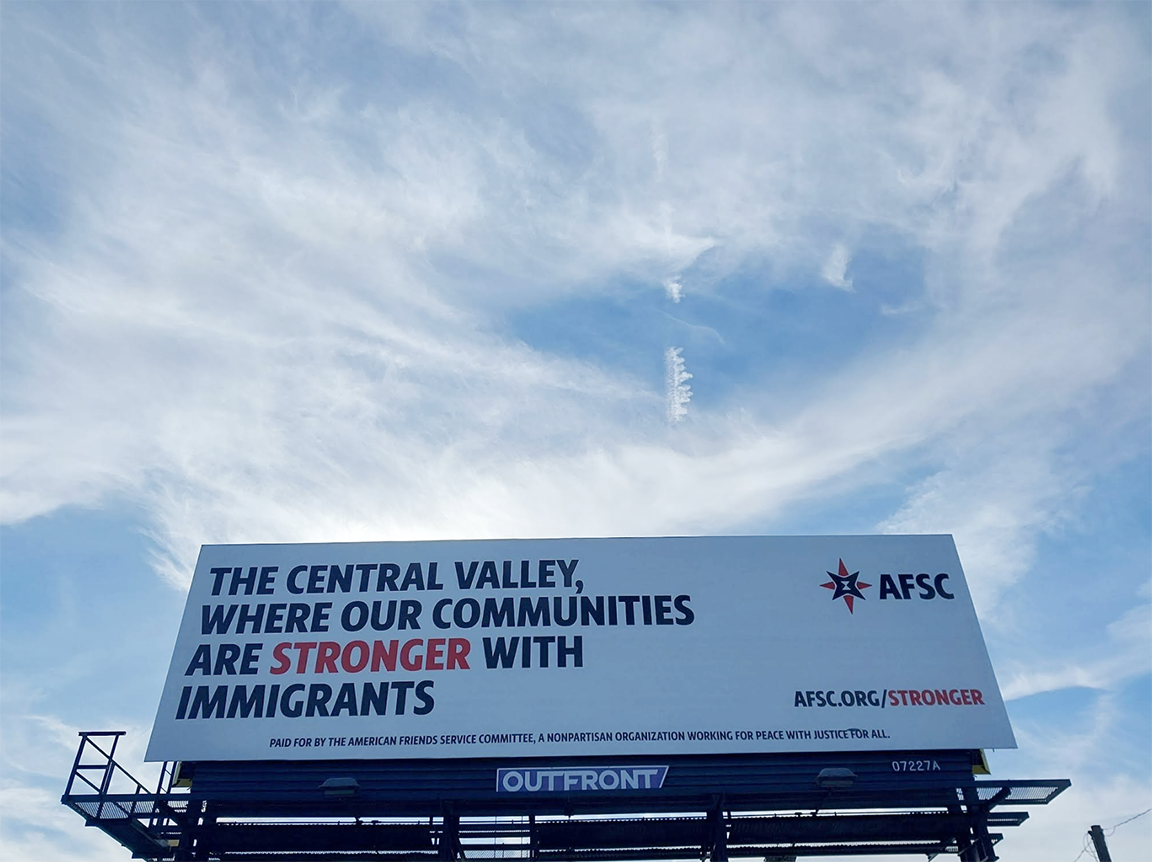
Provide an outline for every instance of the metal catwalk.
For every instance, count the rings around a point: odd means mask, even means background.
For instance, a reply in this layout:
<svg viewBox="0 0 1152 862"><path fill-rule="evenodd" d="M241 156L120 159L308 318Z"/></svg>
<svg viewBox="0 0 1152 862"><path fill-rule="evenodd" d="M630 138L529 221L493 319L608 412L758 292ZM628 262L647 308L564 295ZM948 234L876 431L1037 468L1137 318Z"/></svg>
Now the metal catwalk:
<svg viewBox="0 0 1152 862"><path fill-rule="evenodd" d="M668 780L658 789L587 792L500 793L496 769L540 767L538 759L182 763L178 780L167 763L156 788L145 787L114 761L120 731L84 732L62 802L142 859L235 862L326 862L494 859L523 860L721 860L750 857L779 860L838 855L955 854L967 862L992 862L1003 828L1021 825L1029 815L1013 807L1046 804L1071 784L1068 780L977 780L972 772L980 753L964 751L652 757L625 757L631 765L667 765ZM617 763L621 758L551 758L545 764L558 772Z"/></svg>

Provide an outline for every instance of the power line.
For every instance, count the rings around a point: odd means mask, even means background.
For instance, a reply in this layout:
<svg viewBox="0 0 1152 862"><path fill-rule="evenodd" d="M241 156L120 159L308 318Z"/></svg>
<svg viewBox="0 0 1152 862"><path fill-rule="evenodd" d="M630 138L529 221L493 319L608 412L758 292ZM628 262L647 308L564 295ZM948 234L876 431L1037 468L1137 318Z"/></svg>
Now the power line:
<svg viewBox="0 0 1152 862"><path fill-rule="evenodd" d="M1109 828L1106 832L1108 836L1112 835L1116 829L1139 818L1152 812L1152 807L1119 823Z"/></svg>
<svg viewBox="0 0 1152 862"><path fill-rule="evenodd" d="M1079 862L1080 858L1089 852L1090 842L1090 835L1086 832L1082 837L1082 848L1080 852L1073 862Z"/></svg>
<svg viewBox="0 0 1152 862"><path fill-rule="evenodd" d="M1082 849L1072 862L1078 862L1087 853L1094 859L1098 859L1091 842L1091 832L1085 832L1082 840L1083 844ZM1152 807L1116 824L1106 830L1105 835L1110 836L1120 827L1152 812Z"/></svg>

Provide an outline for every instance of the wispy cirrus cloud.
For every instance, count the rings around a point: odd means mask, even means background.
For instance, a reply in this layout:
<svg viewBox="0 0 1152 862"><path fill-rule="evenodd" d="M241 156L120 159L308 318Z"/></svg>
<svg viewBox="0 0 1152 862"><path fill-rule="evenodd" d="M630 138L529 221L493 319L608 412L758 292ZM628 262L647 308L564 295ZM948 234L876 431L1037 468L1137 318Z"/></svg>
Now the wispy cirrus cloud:
<svg viewBox="0 0 1152 862"><path fill-rule="evenodd" d="M789 390L764 401L751 376L731 398L752 416L704 432L698 465L677 476L713 475L712 458L758 467L759 492L727 494L763 513L875 458L917 452L981 425L1049 415L1074 430L1066 411L1147 349L1146 297L1112 254L1108 223L1147 209L1114 181L1137 150L1098 106L1124 94L1123 61L1136 50L1106 16L1084 31L1066 10L1028 21L1013 10L918 10L898 21L865 6L838 13L727 9L713 22L685 10L651 16L629 6L609 29L593 8L499 28L500 11L448 23L420 7L353 8L376 28L368 36L334 14L328 36L352 51L387 45L380 81L425 57L441 76L437 89L413 92L346 79L337 53L319 53L315 72L303 76L292 58L316 51L292 30L294 13L271 13L286 26L266 67L226 49L244 12L190 13L196 38L129 50L124 40L150 26L142 18L115 32L95 13L62 35L30 23L6 74L9 114L49 117L62 154L89 140L102 170L85 173L63 158L59 229L49 235L10 218L4 254L20 289L7 294L5 517L11 521L120 493L146 498L161 538L186 547L175 566L186 570L195 538L299 535L300 522L319 523L300 500L321 498L343 533L434 530L462 484L491 492L522 458L578 460L608 447L628 484L630 453L652 450L671 463L679 457L634 421L660 410L662 381L638 374L643 360L609 366L529 348L501 330L501 309L583 293L610 295L614 278L666 278L696 265L702 292L722 295L725 275L768 253L777 280L821 270L805 238L830 217L854 229L872 223L894 225L931 253L925 291L933 317L900 336L900 353L872 352L806 394ZM828 56L816 49L850 29L867 39L917 46L896 64L866 52ZM1012 58L1039 40L1068 60L1023 79ZM345 486L350 476L405 492L406 506ZM923 16L942 16L953 39L909 39ZM902 97L890 103L851 84L866 70ZM774 452L815 451L803 476L776 466ZM615 48L654 23L664 36L622 55ZM1068 244L1033 260L1034 238L1048 230ZM1104 45L1110 61L1083 78L1073 72ZM720 523L737 509L704 505L696 520ZM794 99L792 85L808 75L830 82ZM740 52L753 31L779 50ZM982 37L994 18L1004 35L992 54ZM568 137L547 134L546 116L566 117ZM919 74L937 56L963 72ZM711 67L705 56L740 56L734 68ZM1069 103L1101 122L1089 134ZM841 110L850 125L827 127L822 118ZM501 517L474 526L476 531L508 529ZM639 87L636 68L665 69ZM93 31L71 54L53 48ZM571 46L562 63L547 59L557 43ZM1020 171L1020 154L1044 153ZM549 111L512 110L521 100ZM690 42L722 53L683 51ZM1081 350L1062 349L1072 331Z"/></svg>
<svg viewBox="0 0 1152 862"><path fill-rule="evenodd" d="M1046 662L1009 663L1002 675L1001 686L1005 699L1010 700L1047 692L1079 687L1109 691L1126 682L1152 674L1152 605L1142 604L1130 609L1106 627L1106 641L1088 645L1088 649L1070 661L1054 657Z"/></svg>

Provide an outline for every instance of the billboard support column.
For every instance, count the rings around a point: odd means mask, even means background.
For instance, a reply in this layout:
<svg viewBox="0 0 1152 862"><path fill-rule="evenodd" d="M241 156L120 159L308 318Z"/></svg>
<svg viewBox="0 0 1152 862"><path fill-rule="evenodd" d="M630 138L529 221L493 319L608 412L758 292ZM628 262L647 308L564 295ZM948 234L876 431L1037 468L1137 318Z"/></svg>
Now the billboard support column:
<svg viewBox="0 0 1152 862"><path fill-rule="evenodd" d="M995 852L993 843L988 832L985 812L982 812L982 816L978 818L974 825L973 830L975 837L975 845L981 862L996 862L999 858Z"/></svg>
<svg viewBox="0 0 1152 862"><path fill-rule="evenodd" d="M216 815L203 801L200 805L200 813L194 815L184 829L180 839L179 851L184 855L177 855L176 859L194 860L208 860L208 851L205 846L205 833L215 825L217 819Z"/></svg>
<svg viewBox="0 0 1152 862"><path fill-rule="evenodd" d="M454 862L462 857L459 833L460 816L450 811L445 811L442 820L442 830L440 840L438 858L442 862Z"/></svg>
<svg viewBox="0 0 1152 862"><path fill-rule="evenodd" d="M176 862L186 862L194 859L194 825L199 819L199 810L203 803L190 803L188 806L187 815L180 824L173 857Z"/></svg>
<svg viewBox="0 0 1152 862"><path fill-rule="evenodd" d="M960 857L965 862L995 862L999 859L987 827L987 820L990 810L1010 795L1010 788L1003 788L990 799L984 802L980 802L977 790L973 787L968 787L963 791L970 822L969 834L963 838L969 843L961 852Z"/></svg>
<svg viewBox="0 0 1152 862"><path fill-rule="evenodd" d="M727 843L727 823L724 810L724 800L722 796L718 798L715 808L710 813L710 818L712 825L712 848L711 857L712 862L728 862Z"/></svg>

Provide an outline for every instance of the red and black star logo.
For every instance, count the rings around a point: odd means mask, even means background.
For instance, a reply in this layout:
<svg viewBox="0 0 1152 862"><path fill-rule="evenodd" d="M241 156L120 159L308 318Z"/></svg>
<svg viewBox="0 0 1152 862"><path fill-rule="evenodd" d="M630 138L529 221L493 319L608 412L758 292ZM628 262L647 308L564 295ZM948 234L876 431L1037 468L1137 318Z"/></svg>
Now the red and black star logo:
<svg viewBox="0 0 1152 862"><path fill-rule="evenodd" d="M833 600L843 597L850 613L852 613L854 599L866 600L865 596L861 593L861 589L868 588L871 584L858 581L859 572L849 574L841 558L839 564L839 574L827 572L833 581L820 585L825 588L834 590Z"/></svg>

